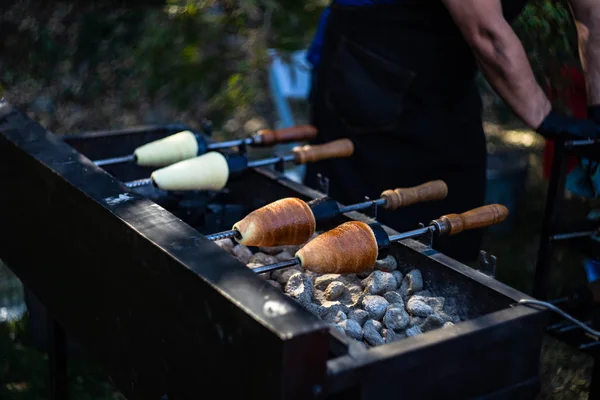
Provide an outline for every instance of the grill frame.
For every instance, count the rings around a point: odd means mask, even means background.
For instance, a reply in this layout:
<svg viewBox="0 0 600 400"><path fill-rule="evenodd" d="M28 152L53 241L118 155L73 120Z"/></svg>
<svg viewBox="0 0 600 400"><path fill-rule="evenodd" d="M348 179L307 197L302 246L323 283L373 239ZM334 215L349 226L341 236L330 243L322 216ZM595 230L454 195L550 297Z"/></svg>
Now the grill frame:
<svg viewBox="0 0 600 400"><path fill-rule="evenodd" d="M334 330L259 277L231 255L203 237L201 233L150 200L132 191L89 159L118 156L140 144L178 131L181 125L151 130L146 128L115 132L94 132L59 138L6 103L0 103L0 172L7 194L0 201L0 222L11 236L0 240L0 255L68 333L82 343L93 358L104 366L120 390L130 399L158 399L167 392L170 400L196 398L210 387L226 395L268 398L374 398L396 392L402 383L402 395L432 398L451 389L466 398L532 398L539 388L539 357L547 312L522 306L510 307L510 303L529 297L434 250L420 241L409 239L393 245L393 253L416 261L423 271L440 271L489 297L498 296L498 310L442 330L437 330L361 352ZM287 179L283 174L264 168L255 168L248 175L283 193L290 193L309 201L324 194ZM104 168L125 180L148 176L149 169L117 165ZM505 369L503 376L488 377L483 364L491 362ZM350 212L343 218L365 220L364 214ZM505 372L517 358L523 367ZM117 138L125 138L118 150L110 144ZM285 315L270 317L280 307L288 310ZM438 384L414 385L422 379ZM38 266L52 264L52 271ZM265 314L265 303L272 305Z"/></svg>

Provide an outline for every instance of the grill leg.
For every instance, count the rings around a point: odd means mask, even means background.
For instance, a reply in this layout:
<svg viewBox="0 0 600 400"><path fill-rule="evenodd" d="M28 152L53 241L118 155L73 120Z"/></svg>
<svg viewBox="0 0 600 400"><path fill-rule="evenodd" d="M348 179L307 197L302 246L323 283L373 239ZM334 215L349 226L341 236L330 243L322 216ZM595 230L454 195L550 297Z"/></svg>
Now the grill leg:
<svg viewBox="0 0 600 400"><path fill-rule="evenodd" d="M563 196L568 165L568 161L567 152L563 141L555 140L555 145L551 175L547 193L546 203L538 253L538 258L535 272L533 290L533 297L542 300L546 300L547 295L547 288L550 271L550 261L553 247L550 238L553 232L557 217L557 210L560 210L559 204Z"/></svg>
<svg viewBox="0 0 600 400"><path fill-rule="evenodd" d="M53 317L48 316L48 353L50 382L49 389L49 400L67 400L68 394L67 365L66 340L65 334L63 329Z"/></svg>

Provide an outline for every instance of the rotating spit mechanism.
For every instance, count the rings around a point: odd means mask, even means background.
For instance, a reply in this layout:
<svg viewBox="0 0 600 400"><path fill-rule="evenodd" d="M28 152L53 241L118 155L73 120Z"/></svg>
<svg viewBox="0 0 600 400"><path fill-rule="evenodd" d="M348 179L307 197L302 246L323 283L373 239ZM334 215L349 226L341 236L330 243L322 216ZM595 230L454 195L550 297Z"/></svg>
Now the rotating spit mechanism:
<svg viewBox="0 0 600 400"><path fill-rule="evenodd" d="M306 242L329 221L338 216L347 212L380 207L390 210L394 210L419 203L440 200L447 196L447 185L442 181L438 180L425 183L418 186L384 191L379 199L368 201L340 208L336 201L326 196L307 203L297 198L285 198L274 202L256 210L234 225L232 230L207 236L211 240L220 240L226 238L234 238L237 242L249 246L267 246L300 245Z"/></svg>
<svg viewBox="0 0 600 400"><path fill-rule="evenodd" d="M212 151L197 157L187 159L156 170L148 178L126 183L128 187L135 188L152 184L159 189L169 191L189 191L222 190L230 178L243 173L249 168L261 167L282 162L292 162L299 165L329 159L350 157L354 151L353 143L347 139L339 139L320 145L308 145L295 147L290 154L259 160L249 161L246 155L242 154L225 155L219 152Z"/></svg>
<svg viewBox="0 0 600 400"><path fill-rule="evenodd" d="M448 327L462 320L464 312L455 297L444 297L432 294L418 268L401 271L402 263L388 252L391 242L420 235L429 230L438 235L454 235L466 230L480 228L502 222L509 214L505 206L494 204L460 214L450 214L433 221L428 226L412 231L390 236L385 231L378 223L367 224L359 221L348 222L317 236L305 244L268 247L259 247L255 254L245 244L237 244L229 238L217 240L215 243L230 252L255 272L320 318L330 323L332 327L365 347L376 346L423 333L437 328Z"/></svg>
<svg viewBox="0 0 600 400"><path fill-rule="evenodd" d="M150 142L136 148L133 154L112 158L93 161L98 166L102 166L130 162L134 162L141 166L156 167L162 167L199 156L214 150L240 146L264 147L299 141L310 140L316 137L317 132L316 128L310 125L302 125L276 130L262 129L246 138L223 142L208 143L205 136L188 130L182 131L164 138ZM210 137L212 133L212 122L204 118L201 124L204 134Z"/></svg>

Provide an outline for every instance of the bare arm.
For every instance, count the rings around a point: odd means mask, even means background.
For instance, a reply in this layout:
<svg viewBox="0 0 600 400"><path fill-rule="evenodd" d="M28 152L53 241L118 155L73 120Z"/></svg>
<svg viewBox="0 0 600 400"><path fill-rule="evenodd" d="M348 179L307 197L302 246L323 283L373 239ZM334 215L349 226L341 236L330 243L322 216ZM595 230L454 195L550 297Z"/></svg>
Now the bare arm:
<svg viewBox="0 0 600 400"><path fill-rule="evenodd" d="M492 86L504 100L521 119L533 129L537 129L551 110L551 103L536 80L524 49L520 41L503 15L502 11L501 0L441 0L446 7L468 43L472 49L482 71ZM580 0L589 2L600 0Z"/></svg>
<svg viewBox="0 0 600 400"><path fill-rule="evenodd" d="M578 34L579 51L586 79L588 100L589 105L600 105L600 0L570 0L571 7L574 15Z"/></svg>

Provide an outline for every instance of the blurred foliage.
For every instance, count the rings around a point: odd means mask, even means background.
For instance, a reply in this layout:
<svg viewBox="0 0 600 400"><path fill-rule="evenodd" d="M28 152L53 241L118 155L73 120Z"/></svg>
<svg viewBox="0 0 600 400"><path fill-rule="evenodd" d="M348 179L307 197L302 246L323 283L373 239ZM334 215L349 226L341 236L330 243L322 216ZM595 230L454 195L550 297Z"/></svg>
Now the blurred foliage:
<svg viewBox="0 0 600 400"><path fill-rule="evenodd" d="M99 98L113 96L117 108L135 107L139 102L166 105L177 110L193 110L197 116L209 115L216 123L222 122L237 110L263 105L267 99L265 70L268 48L277 48L284 52L305 48L311 39L326 1L322 0L297 1L253 0L168 0L164 6L123 6L110 1L86 2L34 2L30 0L4 0L0 6L0 33L4 39L0 44L0 87L5 87L20 104L32 103L38 93L47 92L53 99L91 106Z"/></svg>
<svg viewBox="0 0 600 400"><path fill-rule="evenodd" d="M27 320L23 319L16 322L0 323L0 399L7 400L41 400L48 399L49 372L47 355L27 345ZM124 396L119 393L106 379L100 368L82 360L70 358L68 368L69 398L79 400L125 400Z"/></svg>
<svg viewBox="0 0 600 400"><path fill-rule="evenodd" d="M268 100L265 67L268 61L267 49L274 48L284 53L308 47L322 12L329 0L165 0L164 6L125 6L115 1L77 2L42 2L31 0L3 0L0 5L0 94L4 91L17 104L30 104L43 92L55 101L71 103L99 110L98 100L107 99L106 113L95 111L100 123L121 110L131 109L138 113L152 114L155 108L170 108L165 118L174 118L174 110L189 113L193 119L208 116L218 125L241 111L252 110L244 114L267 114L272 107ZM513 26L526 47L534 70L540 82L559 89L567 82L560 74L560 66L578 64L575 29L565 0L531 0ZM94 117L88 115L67 123L67 130ZM70 106L62 114L73 114Z"/></svg>
<svg viewBox="0 0 600 400"><path fill-rule="evenodd" d="M275 48L285 51L297 50L307 46L317 24L320 13L324 6L321 1L312 0L303 2L293 1L251 0L201 1L169 0L166 13L162 10L149 13L141 39L135 51L137 77L144 81L150 95L154 96L161 90L165 97L174 100L179 107L184 107L200 97L209 103L212 117L219 111L228 111L238 107L245 107L255 102L261 93L258 89L263 86L265 68L268 61L267 48Z"/></svg>
<svg viewBox="0 0 600 400"><path fill-rule="evenodd" d="M561 73L561 67L579 67L580 63L577 44L577 34L569 6L568 1L564 0L531 0L526 6L523 11L513 24L513 28L521 40L526 50L534 72L540 84L546 85L554 90L562 91L568 88L570 83Z"/></svg>

